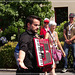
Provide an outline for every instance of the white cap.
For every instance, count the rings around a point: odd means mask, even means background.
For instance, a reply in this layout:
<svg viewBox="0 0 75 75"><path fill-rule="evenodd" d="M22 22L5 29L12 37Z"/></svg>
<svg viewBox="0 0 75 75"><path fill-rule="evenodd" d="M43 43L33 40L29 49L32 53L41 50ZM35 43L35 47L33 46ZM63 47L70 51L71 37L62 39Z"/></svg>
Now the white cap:
<svg viewBox="0 0 75 75"><path fill-rule="evenodd" d="M58 24L54 21L50 21L49 24L49 26L54 25L56 26Z"/></svg>
<svg viewBox="0 0 75 75"><path fill-rule="evenodd" d="M49 20L50 19L46 18L45 17L44 22L48 22L49 24Z"/></svg>

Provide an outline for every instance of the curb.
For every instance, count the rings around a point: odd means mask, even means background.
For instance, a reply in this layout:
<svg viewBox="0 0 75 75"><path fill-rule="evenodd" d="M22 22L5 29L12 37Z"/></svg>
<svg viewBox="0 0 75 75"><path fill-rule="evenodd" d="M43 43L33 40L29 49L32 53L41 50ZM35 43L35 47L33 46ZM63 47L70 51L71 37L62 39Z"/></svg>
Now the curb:
<svg viewBox="0 0 75 75"><path fill-rule="evenodd" d="M4 71L11 72L16 72L17 69L7 69L4 68L0 69L0 71ZM56 69L56 72L61 72L63 70L61 69ZM70 72L73 71L73 68L69 68L71 69L68 69L66 70Z"/></svg>
<svg viewBox="0 0 75 75"><path fill-rule="evenodd" d="M17 69L0 69L0 71L7 71L10 72L8 71L12 72L16 72Z"/></svg>

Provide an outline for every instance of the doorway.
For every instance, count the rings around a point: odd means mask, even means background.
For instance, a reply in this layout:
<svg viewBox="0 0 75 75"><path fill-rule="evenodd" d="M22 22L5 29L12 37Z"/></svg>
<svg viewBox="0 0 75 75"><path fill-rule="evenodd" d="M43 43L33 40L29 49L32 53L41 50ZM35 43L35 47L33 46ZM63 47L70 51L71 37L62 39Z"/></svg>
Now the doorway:
<svg viewBox="0 0 75 75"><path fill-rule="evenodd" d="M56 7L54 8L55 12L55 20L58 26L59 24L60 26L60 22L61 23L64 21L68 21L68 7Z"/></svg>

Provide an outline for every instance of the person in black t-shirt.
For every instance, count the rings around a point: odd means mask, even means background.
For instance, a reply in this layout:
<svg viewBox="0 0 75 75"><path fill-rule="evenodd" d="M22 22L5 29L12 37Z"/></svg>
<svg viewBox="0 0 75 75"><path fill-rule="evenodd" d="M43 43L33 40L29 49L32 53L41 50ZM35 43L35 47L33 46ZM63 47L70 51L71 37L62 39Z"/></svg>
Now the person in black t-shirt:
<svg viewBox="0 0 75 75"><path fill-rule="evenodd" d="M26 21L26 25L27 29L25 32L20 35L19 42L19 59L18 57L19 65L19 70L20 72L29 73L36 73L40 72L40 70L37 66L37 64L35 54L34 46L33 42L33 38L37 32L40 26L40 24L41 18L40 18L36 16L32 15L28 17L27 17ZM26 73L26 75L27 75L27 74Z"/></svg>
<svg viewBox="0 0 75 75"><path fill-rule="evenodd" d="M67 70L68 66L68 60L69 62L68 57L69 51L68 53L70 47L72 49L73 61L73 69L74 67L73 71L75 72L75 21L74 23L75 14L74 13L70 13L69 16L69 22L65 23L64 25L63 34L65 39L64 42L64 49L66 56L64 59L64 67L62 71L63 73L67 72L68 68Z"/></svg>

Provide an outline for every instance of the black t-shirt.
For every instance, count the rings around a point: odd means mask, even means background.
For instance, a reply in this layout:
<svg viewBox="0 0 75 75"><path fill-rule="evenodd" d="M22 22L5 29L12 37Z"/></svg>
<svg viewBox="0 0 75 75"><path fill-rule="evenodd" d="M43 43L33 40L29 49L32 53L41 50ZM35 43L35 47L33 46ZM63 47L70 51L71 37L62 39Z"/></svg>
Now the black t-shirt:
<svg viewBox="0 0 75 75"><path fill-rule="evenodd" d="M21 35L19 41L19 49L24 51L26 53L24 61L25 66L29 68L36 69L37 68L37 64L36 59L34 47L33 37L36 35L34 34L30 31L27 30L27 31L22 34Z"/></svg>

